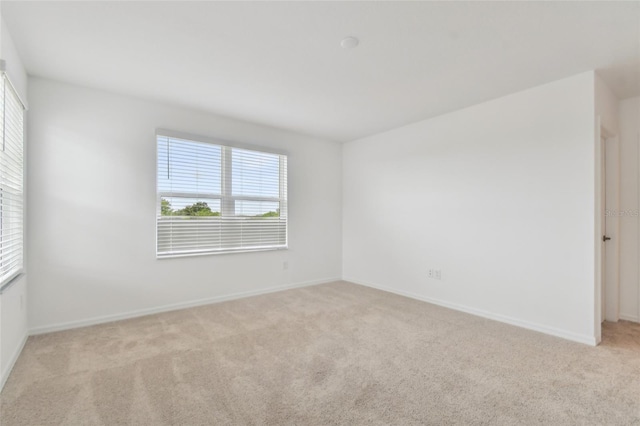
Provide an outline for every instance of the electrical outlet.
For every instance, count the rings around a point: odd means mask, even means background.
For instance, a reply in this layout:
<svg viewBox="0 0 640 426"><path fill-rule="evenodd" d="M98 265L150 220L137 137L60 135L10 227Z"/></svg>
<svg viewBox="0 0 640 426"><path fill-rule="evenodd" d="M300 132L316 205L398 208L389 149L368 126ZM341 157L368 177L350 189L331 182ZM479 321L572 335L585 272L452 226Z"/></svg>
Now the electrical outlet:
<svg viewBox="0 0 640 426"><path fill-rule="evenodd" d="M428 272L428 276L429 278L433 278L434 274L434 270L433 269L429 269Z"/></svg>
<svg viewBox="0 0 640 426"><path fill-rule="evenodd" d="M283 264L283 270L288 270L289 265L288 262L289 261L284 261Z"/></svg>
<svg viewBox="0 0 640 426"><path fill-rule="evenodd" d="M441 280L441 270L439 269L435 270L434 271L434 275L435 279L440 280Z"/></svg>

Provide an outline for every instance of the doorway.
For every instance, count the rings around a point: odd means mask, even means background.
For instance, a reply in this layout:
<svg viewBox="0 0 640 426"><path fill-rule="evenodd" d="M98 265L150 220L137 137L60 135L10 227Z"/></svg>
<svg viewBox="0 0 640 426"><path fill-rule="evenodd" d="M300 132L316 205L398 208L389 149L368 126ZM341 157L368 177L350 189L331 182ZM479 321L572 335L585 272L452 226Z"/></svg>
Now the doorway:
<svg viewBox="0 0 640 426"><path fill-rule="evenodd" d="M602 180L601 185L602 197L601 227L602 231L601 246L601 292L600 317L601 321L617 322L619 318L619 228L620 214L619 210L620 182L619 168L620 164L619 151L619 146L617 138L609 135L604 130L601 136Z"/></svg>

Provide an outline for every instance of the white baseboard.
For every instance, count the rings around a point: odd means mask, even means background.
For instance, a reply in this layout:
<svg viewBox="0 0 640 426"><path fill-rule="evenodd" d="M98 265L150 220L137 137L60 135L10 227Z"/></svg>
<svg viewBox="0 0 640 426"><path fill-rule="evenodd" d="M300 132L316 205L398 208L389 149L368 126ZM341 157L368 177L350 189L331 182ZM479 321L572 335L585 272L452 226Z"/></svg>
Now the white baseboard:
<svg viewBox="0 0 640 426"><path fill-rule="evenodd" d="M332 282L341 280L337 277L309 281L272 287L264 289L243 292L197 300L132 311L116 314L90 318L81 320L36 327L29 330L29 335L35 335L89 326L138 317L159 313L199 306L217 303L275 292Z"/></svg>
<svg viewBox="0 0 640 426"><path fill-rule="evenodd" d="M492 313L487 311L420 295L376 284L365 282L347 277L342 280L357 284L396 294L451 309L463 312L512 325L550 335L585 344L592 346L596 346L596 341L595 336L583 335L518 319L499 314Z"/></svg>
<svg viewBox="0 0 640 426"><path fill-rule="evenodd" d="M624 314L621 313L619 316L619 319L633 322L640 322L640 318L637 317L639 316L636 316Z"/></svg>
<svg viewBox="0 0 640 426"><path fill-rule="evenodd" d="M8 365L5 370L0 373L0 392L1 392L15 364L25 345L28 338L28 333L25 333L20 343L12 355Z"/></svg>

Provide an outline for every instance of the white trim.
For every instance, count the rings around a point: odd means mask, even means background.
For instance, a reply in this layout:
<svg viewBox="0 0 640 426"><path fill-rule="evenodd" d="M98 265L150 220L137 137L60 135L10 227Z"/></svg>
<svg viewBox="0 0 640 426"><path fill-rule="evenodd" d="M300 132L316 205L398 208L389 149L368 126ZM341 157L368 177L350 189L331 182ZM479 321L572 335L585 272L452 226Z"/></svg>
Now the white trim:
<svg viewBox="0 0 640 426"><path fill-rule="evenodd" d="M102 316L44 326L36 327L29 330L29 335L35 335L72 329L116 321L183 309L249 297L282 291L290 289L299 288L331 282L340 281L339 277L334 278L327 278L277 286L264 289L243 292L185 302L178 303L143 309L122 313Z"/></svg>
<svg viewBox="0 0 640 426"><path fill-rule="evenodd" d="M636 322L640 322L640 262L637 262L637 276L636 274L637 282L636 281L637 289L637 297L636 314L637 316L635 320ZM636 182L638 185L638 199L640 203L640 131L637 135L638 157L638 161L636 171L637 171L636 178ZM640 232L637 233L638 241L637 250L640 250ZM640 230L640 214L637 219L638 223L638 230ZM640 253L637 253L637 258L640 258ZM640 208L640 204L636 206Z"/></svg>
<svg viewBox="0 0 640 426"><path fill-rule="evenodd" d="M178 131L160 128L156 128L156 140L158 136L188 141L192 141L217 145L248 150L271 154L283 155L288 156L288 152L280 149L268 147L268 148L259 144L254 144L228 140L220 138L194 134Z"/></svg>
<svg viewBox="0 0 640 426"><path fill-rule="evenodd" d="M597 345L602 341L603 301L603 276L604 272L603 263L603 246L602 237L604 234L604 214L603 185L604 187L603 173L604 159L603 154L604 146L602 142L602 135L604 130L601 125L601 117L597 116L595 121L594 178L594 266L593 311L594 327L594 336Z"/></svg>
<svg viewBox="0 0 640 426"><path fill-rule="evenodd" d="M233 254L272 251L284 251L289 250L288 246L271 246L248 248L227 249L214 251L212 250L188 251L178 252L167 252L161 255L156 255L156 260L167 259L172 259L186 257Z"/></svg>
<svg viewBox="0 0 640 426"><path fill-rule="evenodd" d="M607 243L603 241L603 273L605 279L603 283L604 305L604 320L617 323L619 317L620 283L620 218L616 217L608 218L606 214L607 210L620 211L620 145L618 136L612 136L604 127L601 139L603 146L603 162L604 166L602 175L604 191L602 199L604 226L602 234L614 238ZM606 165L612 161L607 155L607 148L613 146L614 151L613 171ZM613 194L609 194L608 188L613 186ZM613 185L607 178L613 178Z"/></svg>
<svg viewBox="0 0 640 426"><path fill-rule="evenodd" d="M622 320L640 323L640 318L636 316L623 314L624 313L620 313L619 315L619 319Z"/></svg>
<svg viewBox="0 0 640 426"><path fill-rule="evenodd" d="M13 285L21 280L21 279L25 274L24 269L25 271L24 267L22 267L8 278L4 282L0 283L0 295L1 295L10 289Z"/></svg>
<svg viewBox="0 0 640 426"><path fill-rule="evenodd" d="M558 337L592 346L596 346L596 340L594 336L578 334L571 332L530 322L466 306L420 295L413 293L391 288L381 285L365 282L344 276L343 280L356 284L388 292L418 300L462 312L493 320L531 330Z"/></svg>
<svg viewBox="0 0 640 426"><path fill-rule="evenodd" d="M27 341L29 334L25 333L20 344L16 349L9 362L5 370L0 375L0 393L9 377L11 372L21 353Z"/></svg>
<svg viewBox="0 0 640 426"><path fill-rule="evenodd" d="M0 69L0 74L5 78L8 83L10 88L14 93L15 95L22 107L23 111L27 111L28 110L26 102L24 101L18 92L15 88L10 77L5 69ZM2 60L3 64L6 61Z"/></svg>

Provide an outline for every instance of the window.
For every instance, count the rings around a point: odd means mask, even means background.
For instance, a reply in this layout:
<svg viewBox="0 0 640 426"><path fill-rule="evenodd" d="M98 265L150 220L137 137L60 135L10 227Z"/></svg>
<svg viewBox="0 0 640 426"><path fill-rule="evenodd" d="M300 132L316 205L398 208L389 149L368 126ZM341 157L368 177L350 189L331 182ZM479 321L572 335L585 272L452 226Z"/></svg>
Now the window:
<svg viewBox="0 0 640 426"><path fill-rule="evenodd" d="M287 156L280 154L270 153L166 136L157 135L157 256L161 257L287 248Z"/></svg>
<svg viewBox="0 0 640 426"><path fill-rule="evenodd" d="M23 265L23 118L24 107L9 81L6 74L2 73L0 92L0 133L1 137L0 156L0 288L22 272Z"/></svg>

